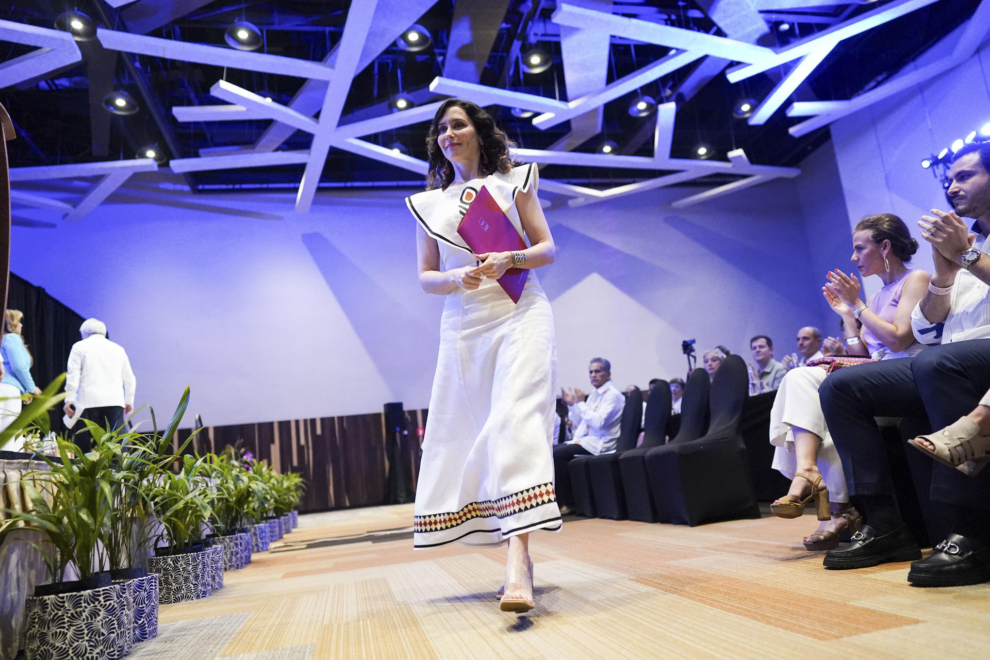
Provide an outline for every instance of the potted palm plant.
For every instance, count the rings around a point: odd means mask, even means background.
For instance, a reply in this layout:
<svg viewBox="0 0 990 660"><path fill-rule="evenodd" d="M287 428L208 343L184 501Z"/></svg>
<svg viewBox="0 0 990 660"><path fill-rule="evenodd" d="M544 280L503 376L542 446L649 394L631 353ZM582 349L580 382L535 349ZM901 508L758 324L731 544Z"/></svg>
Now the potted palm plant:
<svg viewBox="0 0 990 660"><path fill-rule="evenodd" d="M224 570L242 569L250 560L250 536L245 530L245 514L251 495L250 483L246 472L236 459L234 449L229 447L220 455L211 455L207 457L207 469L210 475L215 495L210 523L213 530L214 541L223 547Z"/></svg>

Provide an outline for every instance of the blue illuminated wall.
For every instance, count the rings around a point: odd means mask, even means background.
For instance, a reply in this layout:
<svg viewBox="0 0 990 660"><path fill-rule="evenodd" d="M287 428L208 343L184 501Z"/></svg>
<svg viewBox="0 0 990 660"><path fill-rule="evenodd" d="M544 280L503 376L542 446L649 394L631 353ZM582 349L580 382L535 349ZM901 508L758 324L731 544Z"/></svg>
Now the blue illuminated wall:
<svg viewBox="0 0 990 660"><path fill-rule="evenodd" d="M387 401L403 401L407 407L427 407L434 373L442 298L422 293L416 278L414 223L401 200L409 191L354 191L319 194L311 215L294 214L292 193L193 195L175 189L178 178L162 175L133 181L78 224L58 223L58 229L14 228L13 271L45 289L81 314L100 318L131 356L138 381L138 403L152 403L160 414L171 410L186 384L192 387L191 409L211 425L375 412ZM844 207L833 157L827 151L796 181L780 180L684 210L671 210L668 202L690 191L654 191L575 209L559 202L547 213L558 248L557 263L538 272L555 308L560 384L587 386L586 361L594 355L610 358L617 385L646 384L649 378L685 375L680 341L694 337L700 350L721 344L748 357L748 337L767 332L777 339L779 354L792 350L794 333L801 325L834 323L819 299L823 264L848 259L848 220L834 211ZM18 216L51 221L45 211L17 210Z"/></svg>

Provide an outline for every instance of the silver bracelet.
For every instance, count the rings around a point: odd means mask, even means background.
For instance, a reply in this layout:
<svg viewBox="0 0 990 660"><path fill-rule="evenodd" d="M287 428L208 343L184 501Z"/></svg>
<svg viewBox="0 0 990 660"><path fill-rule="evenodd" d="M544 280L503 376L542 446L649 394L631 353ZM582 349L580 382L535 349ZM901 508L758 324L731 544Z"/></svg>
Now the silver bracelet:
<svg viewBox="0 0 990 660"><path fill-rule="evenodd" d="M521 267L525 265L527 260L526 255L521 252L512 252L512 261L514 267Z"/></svg>
<svg viewBox="0 0 990 660"><path fill-rule="evenodd" d="M858 336L854 337L847 337L845 338L847 346L850 346L860 344L861 342L860 338Z"/></svg>
<svg viewBox="0 0 990 660"><path fill-rule="evenodd" d="M856 309L853 314L855 319L859 320L862 313L868 309L868 305L862 305L862 306Z"/></svg>

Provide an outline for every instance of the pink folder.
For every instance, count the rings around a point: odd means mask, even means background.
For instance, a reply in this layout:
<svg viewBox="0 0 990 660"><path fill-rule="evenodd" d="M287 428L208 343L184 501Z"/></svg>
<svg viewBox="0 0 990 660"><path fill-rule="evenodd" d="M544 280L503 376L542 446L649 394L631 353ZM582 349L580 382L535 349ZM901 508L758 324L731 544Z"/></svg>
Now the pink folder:
<svg viewBox="0 0 990 660"><path fill-rule="evenodd" d="M520 251L526 249L527 245L515 227L486 188L482 186L458 226L457 232L476 255L494 252ZM497 282L515 303L519 302L528 274L528 269L509 268Z"/></svg>

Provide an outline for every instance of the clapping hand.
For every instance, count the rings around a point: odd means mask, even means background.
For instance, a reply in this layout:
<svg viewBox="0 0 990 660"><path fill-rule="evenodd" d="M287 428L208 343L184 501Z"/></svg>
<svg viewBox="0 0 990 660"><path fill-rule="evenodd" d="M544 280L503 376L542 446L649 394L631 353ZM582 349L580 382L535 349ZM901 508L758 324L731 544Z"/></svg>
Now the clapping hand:
<svg viewBox="0 0 990 660"><path fill-rule="evenodd" d="M834 293L839 300L851 308L855 309L860 307L864 304L859 300L861 285L857 277L851 277L837 269L827 273L828 281L824 287Z"/></svg>
<svg viewBox="0 0 990 660"><path fill-rule="evenodd" d="M499 252L497 253L487 253L475 255L476 259L482 262L480 266L476 268L477 272L482 276L491 279L500 279L512 265L512 256L510 252Z"/></svg>
<svg viewBox="0 0 990 660"><path fill-rule="evenodd" d="M972 246L976 236L970 233L969 229L963 221L953 210L947 213L932 208L932 212L936 217L924 215L918 223L922 230L922 236L927 241L944 257L951 262L957 263L962 252Z"/></svg>
<svg viewBox="0 0 990 660"><path fill-rule="evenodd" d="M587 395L579 388L574 388L574 396L577 401L584 401L587 399Z"/></svg>
<svg viewBox="0 0 990 660"><path fill-rule="evenodd" d="M781 362L785 369L789 370L793 369L796 365L791 355L787 355L782 358Z"/></svg>
<svg viewBox="0 0 990 660"><path fill-rule="evenodd" d="M828 337L823 342L823 354L827 356L840 356L846 354L845 348L841 340L836 337Z"/></svg>
<svg viewBox="0 0 990 660"><path fill-rule="evenodd" d="M572 406L576 403L575 397L574 390L566 388L562 388L562 397L566 405Z"/></svg>
<svg viewBox="0 0 990 660"><path fill-rule="evenodd" d="M841 317L845 317L852 316L853 312L852 308L841 300L832 290L825 286L822 290L824 296L834 312Z"/></svg>

